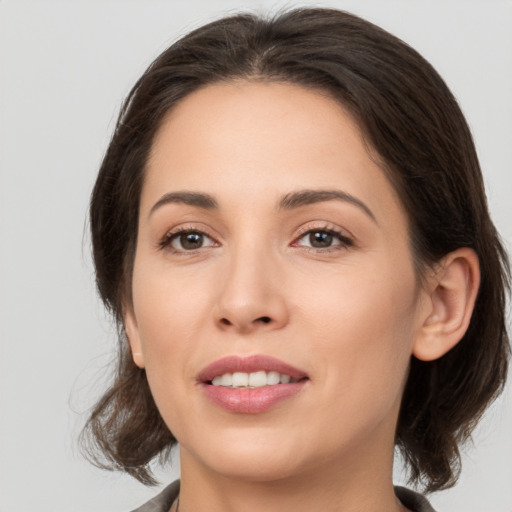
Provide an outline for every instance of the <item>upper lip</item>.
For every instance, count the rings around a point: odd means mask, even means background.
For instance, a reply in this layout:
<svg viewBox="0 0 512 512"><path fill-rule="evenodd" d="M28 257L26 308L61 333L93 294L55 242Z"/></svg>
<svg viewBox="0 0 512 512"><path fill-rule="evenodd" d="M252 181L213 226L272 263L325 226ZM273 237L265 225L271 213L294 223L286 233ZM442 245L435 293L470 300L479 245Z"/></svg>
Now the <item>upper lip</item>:
<svg viewBox="0 0 512 512"><path fill-rule="evenodd" d="M249 373L259 371L274 371L288 375L293 379L299 380L308 376L305 372L297 368L274 357L262 355L242 356L233 355L225 357L213 362L200 371L197 379L201 382L210 382L213 378L227 373L242 372Z"/></svg>

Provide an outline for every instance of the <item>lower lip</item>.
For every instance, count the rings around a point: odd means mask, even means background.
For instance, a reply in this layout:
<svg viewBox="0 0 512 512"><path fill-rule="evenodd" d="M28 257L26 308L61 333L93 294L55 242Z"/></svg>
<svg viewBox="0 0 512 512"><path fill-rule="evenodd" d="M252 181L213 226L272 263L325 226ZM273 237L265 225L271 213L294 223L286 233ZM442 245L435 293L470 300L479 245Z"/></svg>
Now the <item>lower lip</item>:
<svg viewBox="0 0 512 512"><path fill-rule="evenodd" d="M301 391L306 381L300 381L295 383L281 384L266 386L258 388L232 388L224 386L216 386L209 384L202 384L202 388L207 397L215 404L230 412L238 413L253 414L265 412L277 404L286 400L292 397Z"/></svg>

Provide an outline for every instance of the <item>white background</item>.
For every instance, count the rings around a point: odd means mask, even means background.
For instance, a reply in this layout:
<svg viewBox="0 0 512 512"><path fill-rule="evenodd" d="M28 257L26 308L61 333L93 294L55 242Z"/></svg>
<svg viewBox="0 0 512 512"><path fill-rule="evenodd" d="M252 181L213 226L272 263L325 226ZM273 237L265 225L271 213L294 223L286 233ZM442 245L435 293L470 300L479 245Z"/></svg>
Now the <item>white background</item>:
<svg viewBox="0 0 512 512"><path fill-rule="evenodd" d="M100 471L81 459L75 443L88 406L102 389L114 351L115 335L95 294L86 223L88 197L121 102L145 67L170 43L193 28L222 15L244 9L264 11L296 2L225 0L150 1L0 1L0 454L0 512L64 512L129 511L157 492L127 477ZM485 174L491 211L510 250L512 239L512 2L495 0L392 1L340 0L313 4L338 7L360 14L407 41L433 63L457 96L470 123ZM439 512L512 512L512 385L510 380L505 396L495 404L476 432L474 447L465 451L463 476L456 488L430 498ZM177 474L177 464L161 473L163 483L169 483Z"/></svg>

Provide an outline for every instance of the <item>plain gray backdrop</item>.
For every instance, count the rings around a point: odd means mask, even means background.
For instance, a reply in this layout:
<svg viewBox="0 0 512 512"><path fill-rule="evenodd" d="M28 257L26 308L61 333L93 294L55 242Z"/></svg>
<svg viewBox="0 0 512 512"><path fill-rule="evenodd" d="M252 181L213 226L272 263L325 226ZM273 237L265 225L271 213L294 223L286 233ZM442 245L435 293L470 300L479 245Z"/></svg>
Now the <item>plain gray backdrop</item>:
<svg viewBox="0 0 512 512"><path fill-rule="evenodd" d="M153 1L41 1L0 0L0 427L0 512L127 512L156 493L158 489L148 489L127 476L115 475L96 469L82 459L75 443L87 410L106 382L115 346L115 333L96 296L86 223L88 197L122 100L147 65L177 37L216 17L241 10L269 11L299 2L224 0ZM510 251L512 243L512 2L495 0L402 0L341 0L300 4L334 6L362 15L408 42L433 63L457 96L471 126L483 168L491 210ZM464 468L458 486L430 498L439 512L512 512L512 391L510 381L506 393L490 410L475 433L473 446L464 451ZM171 468L159 472L164 485L178 475L177 457ZM397 483L402 478L397 467Z"/></svg>

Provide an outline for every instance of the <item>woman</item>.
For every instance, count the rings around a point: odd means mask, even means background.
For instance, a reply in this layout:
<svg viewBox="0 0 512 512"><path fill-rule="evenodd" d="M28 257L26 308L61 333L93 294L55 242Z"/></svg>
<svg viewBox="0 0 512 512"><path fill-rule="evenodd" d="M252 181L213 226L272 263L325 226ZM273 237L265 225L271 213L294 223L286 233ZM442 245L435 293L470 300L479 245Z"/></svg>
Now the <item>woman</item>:
<svg viewBox="0 0 512 512"><path fill-rule="evenodd" d="M197 29L166 50L139 79L126 102L97 179L91 202L91 228L99 292L119 324L120 360L115 382L94 409L87 428L106 460L98 463L126 471L146 484L154 482L147 464L158 455L164 459L175 442L180 443L181 479L138 511L366 510L433 510L422 496L392 485L393 447L398 446L411 471L411 482L422 483L427 493L454 485L459 471L459 447L505 382L509 349L504 310L509 271L506 256L488 214L480 169L468 127L451 93L432 67L407 45L372 24L339 10L297 9L267 20L250 15L231 16Z"/></svg>

